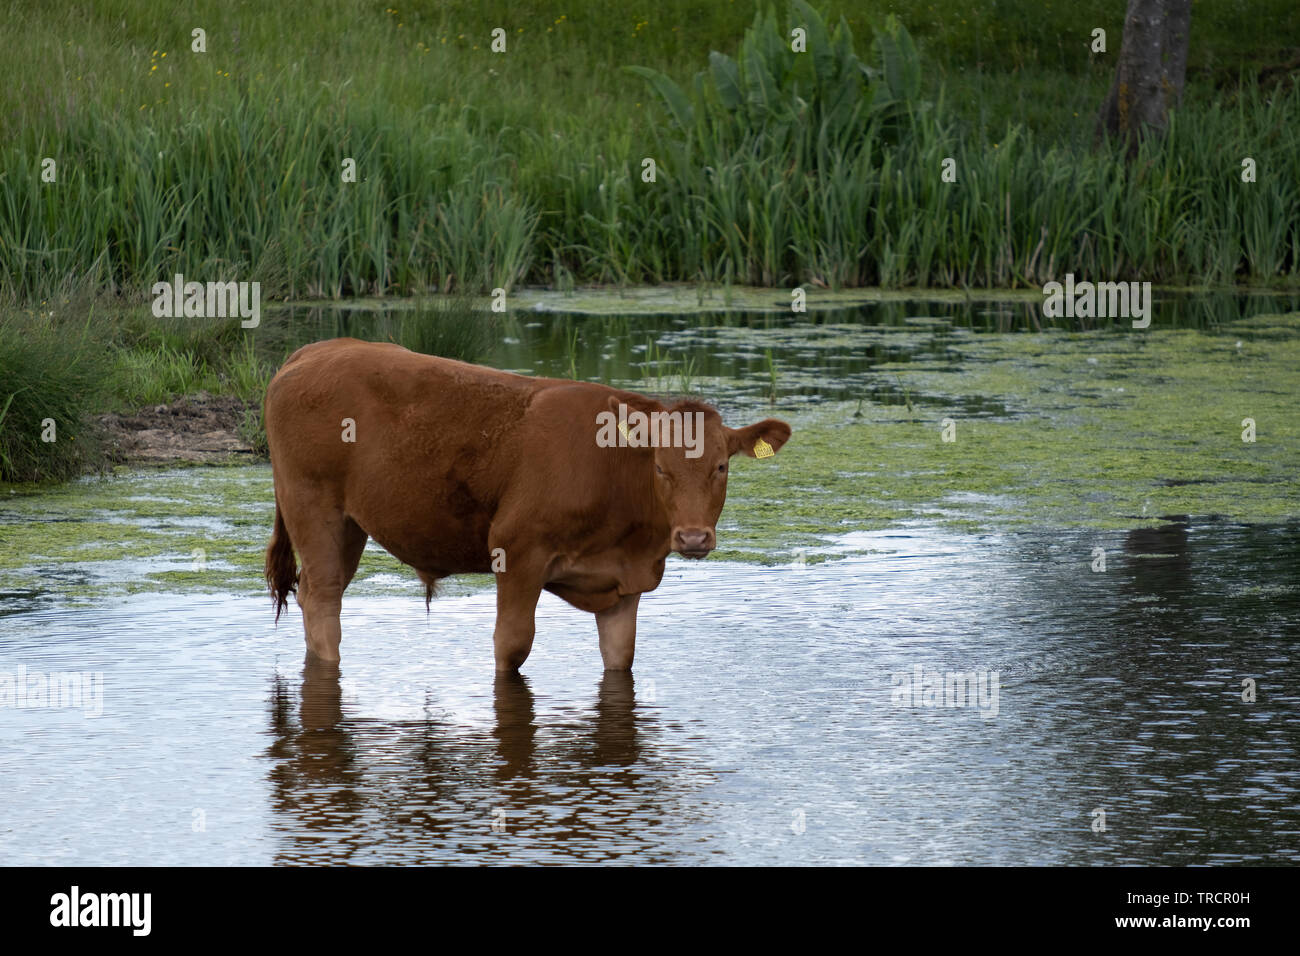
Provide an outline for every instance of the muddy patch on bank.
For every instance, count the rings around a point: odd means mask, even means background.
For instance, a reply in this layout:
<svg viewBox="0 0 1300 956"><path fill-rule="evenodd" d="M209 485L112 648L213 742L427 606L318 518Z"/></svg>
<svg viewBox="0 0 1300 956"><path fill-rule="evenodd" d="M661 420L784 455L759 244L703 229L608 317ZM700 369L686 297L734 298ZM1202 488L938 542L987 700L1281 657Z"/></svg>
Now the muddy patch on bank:
<svg viewBox="0 0 1300 956"><path fill-rule="evenodd" d="M257 460L255 449L243 435L246 421L257 413L256 407L233 396L213 396L206 391L168 403L146 407L130 414L106 414L97 417L109 460L116 464L224 463Z"/></svg>

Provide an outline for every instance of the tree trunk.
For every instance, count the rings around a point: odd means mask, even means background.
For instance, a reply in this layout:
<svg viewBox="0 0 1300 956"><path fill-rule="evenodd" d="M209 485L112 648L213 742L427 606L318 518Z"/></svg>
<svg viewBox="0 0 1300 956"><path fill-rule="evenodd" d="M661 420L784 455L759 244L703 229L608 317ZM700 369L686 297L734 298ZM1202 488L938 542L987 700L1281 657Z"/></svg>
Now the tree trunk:
<svg viewBox="0 0 1300 956"><path fill-rule="evenodd" d="M1095 135L1122 137L1126 141L1130 158L1136 153L1139 140L1146 135L1161 135L1167 127L1169 109L1181 104L1185 78L1191 15L1191 0L1129 0L1115 78L1098 116Z"/></svg>

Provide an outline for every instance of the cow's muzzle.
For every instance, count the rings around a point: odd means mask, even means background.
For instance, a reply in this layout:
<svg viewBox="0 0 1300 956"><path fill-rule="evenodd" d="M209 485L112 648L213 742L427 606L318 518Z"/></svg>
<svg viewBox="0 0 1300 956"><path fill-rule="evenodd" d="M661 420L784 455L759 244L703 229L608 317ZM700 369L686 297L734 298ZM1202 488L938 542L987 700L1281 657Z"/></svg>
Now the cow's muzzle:
<svg viewBox="0 0 1300 956"><path fill-rule="evenodd" d="M686 558L700 559L708 555L716 547L716 538L713 529L697 528L677 528L673 534L673 549Z"/></svg>

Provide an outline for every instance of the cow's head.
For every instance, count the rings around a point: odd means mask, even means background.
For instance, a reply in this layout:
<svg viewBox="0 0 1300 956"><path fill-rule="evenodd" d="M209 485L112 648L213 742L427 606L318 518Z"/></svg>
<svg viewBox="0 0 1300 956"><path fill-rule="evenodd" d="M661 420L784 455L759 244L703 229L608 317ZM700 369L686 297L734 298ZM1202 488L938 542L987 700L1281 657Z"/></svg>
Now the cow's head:
<svg viewBox="0 0 1300 956"><path fill-rule="evenodd" d="M779 451L793 433L788 423L770 418L736 430L724 425L717 410L700 402L684 401L670 407L652 401L610 397L609 407L617 415L621 401L630 417L633 409L651 417L650 424L658 423L656 434L659 440L652 443L654 473L652 479L656 495L670 526L670 549L688 558L703 558L716 547L716 524L725 503L730 458L739 453L752 457L767 457ZM629 437L638 437L633 423ZM654 419L656 412L664 417Z"/></svg>

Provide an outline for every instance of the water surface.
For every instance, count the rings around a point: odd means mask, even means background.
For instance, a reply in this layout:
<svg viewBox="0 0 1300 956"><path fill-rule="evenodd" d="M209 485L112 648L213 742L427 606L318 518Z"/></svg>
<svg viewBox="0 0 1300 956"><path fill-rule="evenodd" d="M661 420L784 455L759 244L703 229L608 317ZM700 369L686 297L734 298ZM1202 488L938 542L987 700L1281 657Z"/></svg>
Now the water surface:
<svg viewBox="0 0 1300 956"><path fill-rule="evenodd" d="M612 318L524 315L490 331L482 360L521 371L602 379L631 387L702 385L732 419L782 414L798 424L780 471L740 463L719 536L747 560L670 561L663 585L642 601L635 675L602 674L593 618L543 594L535 647L521 678L493 675L491 579L454 578L426 614L418 580L372 547L344 601L342 665L305 665L297 606L276 627L257 570L271 519L268 467L130 472L0 501L0 855L9 863L160 864L599 862L698 864L1192 864L1300 862L1300 665L1300 524L1294 517L1295 448L1278 413L1295 400L1287 370L1258 365L1295 340L1288 326L1250 323L1271 301L1205 317L1188 297L1179 318L1141 341L1122 329L1037 331L1018 306L909 306L816 316L730 315ZM1199 336L1190 362L1224 388L1156 417L1167 431L1102 465L1099 450L1141 428L1142 408L1123 413L1134 391L1175 377L1163 346L1178 336ZM1006 436L1003 457L1041 441L1035 480L980 488L973 463L949 457L930 428L944 414ZM940 707L898 691L919 673L975 676L997 696ZM373 334L396 317L338 311L284 326L292 335ZM81 706L50 707L14 685L52 674L91 675ZM1269 521L1160 510L1170 502L1206 502L1261 512L1267 494ZM1249 402L1271 443L1243 450L1234 430ZM1005 355L1042 387L1027 393L988 375ZM1217 424L1175 418L1221 400L1228 441L1214 445ZM1050 445L1049 437L1082 435L1087 415L1100 416L1098 445ZM1039 508L1038 483L1061 478L1063 506ZM924 475L959 469L938 491L914 492ZM1107 517L1084 528L1069 522L1086 504ZM1069 446L1097 476L1074 479ZM870 436L844 453L837 435ZM1264 367L1269 390L1242 376Z"/></svg>

